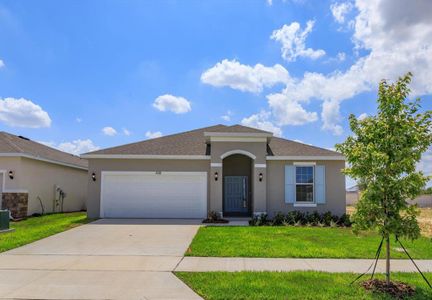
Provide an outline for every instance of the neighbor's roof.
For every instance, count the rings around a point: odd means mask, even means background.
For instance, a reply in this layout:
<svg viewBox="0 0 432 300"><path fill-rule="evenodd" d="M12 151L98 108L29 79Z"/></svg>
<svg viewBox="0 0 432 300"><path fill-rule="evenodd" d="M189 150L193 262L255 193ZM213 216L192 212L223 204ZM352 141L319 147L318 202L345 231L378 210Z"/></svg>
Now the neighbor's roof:
<svg viewBox="0 0 432 300"><path fill-rule="evenodd" d="M88 161L77 156L64 152L60 151L24 137L18 136L5 132L0 132L0 155L17 156L23 156L36 159L44 160L65 165L75 166L81 168L88 168Z"/></svg>
<svg viewBox="0 0 432 300"><path fill-rule="evenodd" d="M205 132L254 133L270 133L257 129L239 125L228 126L222 125L217 125L171 135L110 148L87 153L84 155L201 155L210 155L210 150L206 143ZM341 153L281 138L272 137L267 151L269 156L331 156L340 157Z"/></svg>

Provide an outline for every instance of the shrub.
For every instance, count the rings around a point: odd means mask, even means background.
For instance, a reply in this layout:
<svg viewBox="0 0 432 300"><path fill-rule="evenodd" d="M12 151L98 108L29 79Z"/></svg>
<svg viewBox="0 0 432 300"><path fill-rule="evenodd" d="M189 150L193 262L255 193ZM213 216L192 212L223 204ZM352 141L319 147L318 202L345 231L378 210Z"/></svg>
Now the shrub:
<svg viewBox="0 0 432 300"><path fill-rule="evenodd" d="M333 217L331 212L329 211L328 211L323 214L322 219L323 223L327 226L330 226L331 221L333 220L332 217Z"/></svg>
<svg viewBox="0 0 432 300"><path fill-rule="evenodd" d="M342 215L339 219L339 224L344 226L347 227L351 227L352 223L350 219L350 216L346 213Z"/></svg>
<svg viewBox="0 0 432 300"><path fill-rule="evenodd" d="M266 225L277 226L314 226L323 227L327 226L334 227L340 226L349 227L353 224L351 223L349 214L343 214L340 218L336 215L332 215L330 211L321 214L317 211L310 213L306 213L299 211L289 211L286 215L279 211L270 222L267 214L256 215L251 219L249 221L249 225L254 226L262 226Z"/></svg>
<svg viewBox="0 0 432 300"><path fill-rule="evenodd" d="M278 212L274 217L272 223L273 226L278 226L283 225L283 224L285 221L285 216L282 212Z"/></svg>

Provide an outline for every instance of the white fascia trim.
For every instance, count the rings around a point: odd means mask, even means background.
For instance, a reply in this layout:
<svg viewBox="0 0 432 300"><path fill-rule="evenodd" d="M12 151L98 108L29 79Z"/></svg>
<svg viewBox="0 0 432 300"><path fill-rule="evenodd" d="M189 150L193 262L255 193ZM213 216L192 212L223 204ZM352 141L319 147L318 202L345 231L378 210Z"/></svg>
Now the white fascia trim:
<svg viewBox="0 0 432 300"><path fill-rule="evenodd" d="M317 204L315 203L294 203L293 206L296 207L317 207Z"/></svg>
<svg viewBox="0 0 432 300"><path fill-rule="evenodd" d="M28 190L24 189L6 189L1 192L3 193L28 193Z"/></svg>
<svg viewBox="0 0 432 300"><path fill-rule="evenodd" d="M298 160L296 161L305 160L310 160L317 161L321 160L336 161L345 161L345 157L343 156L268 156L267 155L266 160Z"/></svg>
<svg viewBox="0 0 432 300"><path fill-rule="evenodd" d="M267 137L265 138L274 136L273 135L272 133L254 133L236 132L238 133L232 132L204 132L204 136L213 137Z"/></svg>
<svg viewBox="0 0 432 300"><path fill-rule="evenodd" d="M316 164L316 162L293 162L293 165L298 166L315 166Z"/></svg>
<svg viewBox="0 0 432 300"><path fill-rule="evenodd" d="M267 137L233 137L231 136L225 137L220 136L222 137L217 136L219 137L210 137L210 141L213 142L267 142Z"/></svg>
<svg viewBox="0 0 432 300"><path fill-rule="evenodd" d="M80 158L91 159L156 159L166 159L191 160L210 160L212 156L202 155L144 155L136 154L138 155L132 154L85 154L80 156L82 157Z"/></svg>
<svg viewBox="0 0 432 300"><path fill-rule="evenodd" d="M245 155L255 160L256 158L257 157L253 154L247 151L239 149L235 149L237 150L233 150L226 152L219 157L222 159L223 159L231 155L236 154L240 154Z"/></svg>
<svg viewBox="0 0 432 300"><path fill-rule="evenodd" d="M48 159L42 157L36 156L30 154L24 153L0 153L0 157L22 157L36 160L50 163L73 168L84 170L88 171L88 168L79 166L72 164L62 162L54 160Z"/></svg>
<svg viewBox="0 0 432 300"><path fill-rule="evenodd" d="M211 167L222 167L223 166L222 163L211 163Z"/></svg>
<svg viewBox="0 0 432 300"><path fill-rule="evenodd" d="M266 164L255 164L255 166L254 164L255 168L266 168Z"/></svg>

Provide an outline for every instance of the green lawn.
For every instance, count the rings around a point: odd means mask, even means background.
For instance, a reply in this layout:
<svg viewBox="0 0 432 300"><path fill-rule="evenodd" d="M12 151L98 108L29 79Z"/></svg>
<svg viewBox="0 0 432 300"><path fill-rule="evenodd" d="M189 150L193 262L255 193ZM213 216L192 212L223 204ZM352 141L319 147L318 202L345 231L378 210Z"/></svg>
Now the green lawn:
<svg viewBox="0 0 432 300"><path fill-rule="evenodd" d="M59 213L46 215L39 217L31 217L25 220L17 222L12 222L10 227L16 230L12 232L0 234L0 253L29 243L69 229L87 223L92 220L87 219L85 212L75 212L73 213Z"/></svg>
<svg viewBox="0 0 432 300"><path fill-rule="evenodd" d="M273 227L269 226L257 227L224 227L210 226L200 228L192 243L186 253L187 256L241 257L268 257L327 258L373 258L381 238L373 232L363 233L356 237L349 228L290 227ZM432 242L430 238L423 237L413 242L403 241L405 246L414 258L432 258ZM400 248L392 241L392 258L407 258Z"/></svg>
<svg viewBox="0 0 432 300"><path fill-rule="evenodd" d="M204 299L313 299L393 299L385 295L368 292L363 289L360 285L356 283L352 285L348 284L358 275L350 273L328 273L307 271L309 272L234 272L232 273L224 272L188 273L182 272L174 273ZM408 299L432 299L432 290L428 287L419 274L413 273L394 273L393 279L409 283L416 286L416 295ZM432 272L425 275L432 281ZM384 278L380 274L378 278Z"/></svg>

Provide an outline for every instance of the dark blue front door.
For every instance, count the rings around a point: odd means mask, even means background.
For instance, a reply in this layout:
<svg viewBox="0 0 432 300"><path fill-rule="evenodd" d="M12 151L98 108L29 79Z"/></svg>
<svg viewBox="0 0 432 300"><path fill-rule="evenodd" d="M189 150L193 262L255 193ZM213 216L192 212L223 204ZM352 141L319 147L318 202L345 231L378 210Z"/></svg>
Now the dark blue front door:
<svg viewBox="0 0 432 300"><path fill-rule="evenodd" d="M244 214L248 213L248 177L246 176L224 176L224 213Z"/></svg>

